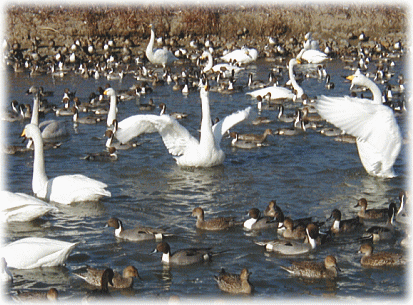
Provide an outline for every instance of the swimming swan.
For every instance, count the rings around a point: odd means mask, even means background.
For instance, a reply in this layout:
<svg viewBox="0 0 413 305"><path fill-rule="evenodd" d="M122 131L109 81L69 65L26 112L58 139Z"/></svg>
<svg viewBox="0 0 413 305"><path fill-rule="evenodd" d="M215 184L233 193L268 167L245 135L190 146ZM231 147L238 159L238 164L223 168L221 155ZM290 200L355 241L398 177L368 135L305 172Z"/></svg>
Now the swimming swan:
<svg viewBox="0 0 413 305"><path fill-rule="evenodd" d="M5 222L21 222L30 221L42 216L50 212L58 209L51 205L35 197L22 193L15 193L7 191L0 191L0 198L2 198L2 208L0 214L0 221Z"/></svg>
<svg viewBox="0 0 413 305"><path fill-rule="evenodd" d="M78 243L71 243L52 239L36 237L27 237L29 238L24 238L11 243L2 248L3 255L7 263L7 266L11 268L22 269L29 269L41 267L50 267L62 265L65 262L69 255L77 244Z"/></svg>
<svg viewBox="0 0 413 305"><path fill-rule="evenodd" d="M400 151L402 142L401 132L397 123L392 109L382 104L381 97L381 92L376 84L358 71L353 75L346 78L352 81L352 85L364 86L371 90L373 96L373 100L360 98L344 97L331 97L321 96L317 101L316 107L319 114L328 121L344 131L344 132L357 138L356 142L361 162L369 175L386 178L396 177L393 169L393 165Z"/></svg>
<svg viewBox="0 0 413 305"><path fill-rule="evenodd" d="M222 72L224 77L228 78L228 77L232 76L232 73L238 73L239 71L245 69L232 64L224 63L214 65L213 63L213 59L212 54L208 51L204 51L201 56L200 59L202 60L206 58L209 60L203 69L203 72L206 73L209 71L212 71L216 73Z"/></svg>
<svg viewBox="0 0 413 305"><path fill-rule="evenodd" d="M33 124L27 124L21 135L34 141L34 161L33 168L32 189L34 194L39 198L63 204L70 204L74 202L91 201L97 200L104 196L110 197L111 193L105 189L108 185L80 174L68 175L64 175L49 179L46 175L45 168L45 164L43 150L43 141L38 127Z"/></svg>
<svg viewBox="0 0 413 305"><path fill-rule="evenodd" d="M151 35L149 43L146 49L146 55L148 59L152 64L157 65L162 65L164 68L169 65L178 60L178 58L173 55L173 53L165 48L161 49L157 49L153 50L154 43L155 39L155 31L154 27L151 23L149 26L151 29Z"/></svg>
<svg viewBox="0 0 413 305"><path fill-rule="evenodd" d="M295 79L294 72L294 68L297 64L301 64L300 59L292 58L289 62L288 68L289 70L289 74L290 82L296 92L296 95L289 89L284 87L280 87L275 84L271 86L246 93L246 94L256 98L259 96L265 97L270 92L270 99L276 100L277 99L288 99L301 98L304 93L303 89L300 87Z"/></svg>
<svg viewBox="0 0 413 305"><path fill-rule="evenodd" d="M222 164L225 158L225 154L220 147L220 142L223 136L230 128L246 119L250 113L251 107L239 111L228 116L212 126L210 111L208 85L200 89L202 108L201 136L199 141L189 133L187 129L178 123L178 121L169 115L136 115L127 118L118 123L118 129L116 133L116 137L121 143L125 143L137 136L143 133L149 133L158 132L161 136L165 145L168 150L174 157L179 166L198 167L210 167Z"/></svg>
<svg viewBox="0 0 413 305"><path fill-rule="evenodd" d="M240 64L246 64L250 63L254 61L258 58L258 54L259 54L257 50L253 48L249 48L244 46L240 49L235 50L221 57L221 59L225 61L226 62L234 62L234 61Z"/></svg>

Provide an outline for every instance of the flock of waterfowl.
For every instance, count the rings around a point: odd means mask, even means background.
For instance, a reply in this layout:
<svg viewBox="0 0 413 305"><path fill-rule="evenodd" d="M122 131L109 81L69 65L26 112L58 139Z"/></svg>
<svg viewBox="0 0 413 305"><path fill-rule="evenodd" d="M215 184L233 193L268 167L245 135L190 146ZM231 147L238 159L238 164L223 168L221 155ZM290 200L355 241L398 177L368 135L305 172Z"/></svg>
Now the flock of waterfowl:
<svg viewBox="0 0 413 305"><path fill-rule="evenodd" d="M4 223L16 221L31 221L57 209L52 203L68 204L85 201L95 201L112 196L107 184L79 174L48 178L44 157L45 145L69 135L67 125L61 120L38 121L41 115L54 112L56 116L72 116L74 124L89 124L106 123L107 152L92 154L84 158L90 161L108 161L117 159L116 150L133 149L139 145L134 140L143 133L159 133L167 150L174 158L179 167L210 167L222 164L226 158L219 142L228 135L234 138L232 145L239 148L249 149L264 145L269 135L293 135L316 127L322 133L340 136L349 135L357 145L361 163L369 175L390 179L395 176L393 166L399 154L403 141L394 113L406 114L406 104L402 77L396 84L390 85L392 56L401 57L404 50L398 45L381 52L359 48L354 59L359 62L349 79L353 87L363 87L371 91L373 99L347 96L342 98L321 96L314 100L309 98L299 83L299 76L294 67L310 62L309 77L324 77L328 90L334 87L322 64L330 55L320 51L318 43L308 33L301 51L288 62L289 86L280 86L277 82L276 69L272 69L268 81L258 81L249 76L248 85L236 86L237 75L245 66L257 60L259 53L255 48L244 47L219 57L222 63L214 65L217 59L213 46L205 43L194 64L176 75L172 75L172 68L187 60L165 48L154 50L155 32L151 24L151 35L146 51L147 65L143 64L142 59L136 58L137 70L133 70L124 57L133 55L123 47L121 60L109 52L113 46L113 41L108 41L104 48L104 61L92 62L96 52L91 46L82 46L75 41L70 56L64 60L60 50L51 58L41 58L33 52L25 55L17 43L11 46L7 57L15 72L29 70L33 78L47 67L53 77L60 77L73 72L85 77L105 77L109 80L120 78L132 73L137 80L136 85L120 93L109 87L91 95L89 101L82 102L66 89L62 101L63 107L49 104L46 99L48 93L36 85L27 91L33 95L33 106L11 102L11 111L3 116L4 120L21 122L30 118L21 135L31 141L26 147L7 147L4 151L12 154L34 150L32 189L33 195L2 191L3 204L1 215ZM320 232L320 225L308 219L293 220L284 216L279 207L272 201L264 215L256 208L249 210L250 220L240 222L231 217L205 220L202 208L194 208L192 215L197 218L196 227L202 230L225 230L238 226L248 230L274 230L280 237L270 241L256 241L257 245L264 246L266 250L287 255L298 255L312 251L336 235L355 230L366 233L371 242L393 235L395 221L410 221L406 213L406 194L401 192L399 209L394 203L377 217L375 210L366 210L367 202L362 200L357 204L363 208L356 219L342 221L340 211L334 210L331 215L335 224L326 232ZM162 84L173 85L184 94L199 90L202 115L199 140L178 122L188 114L168 112L165 104L160 105L159 114L135 114L121 120L116 115L120 101L148 94ZM77 244L52 239L29 237L7 244L2 250L3 261L2 280L11 282L13 268L29 269L63 264ZM258 112L267 109L279 110L278 120L294 127L276 130L266 129L263 134L243 134L228 131L237 124L249 119L252 109L248 107L225 117L213 120L210 113L209 91L215 91L225 94L232 94L241 90L256 100ZM120 219L110 218L106 225L114 228L116 238L132 241L152 240L160 241L153 252L162 252L162 262L166 264L187 265L210 260L216 254L209 248L179 250L171 253L170 245L162 240L172 234L159 229L144 227L125 229ZM87 282L100 288L96 293L109 296L109 288L124 288L133 286L133 278L140 278L136 267L127 266L122 276L111 269L99 270L88 266L86 273L76 274ZM334 256L328 255L323 262L298 261L282 268L293 275L312 278L335 278L339 273L338 263ZM247 269L243 269L239 275L228 273L223 269L215 278L220 289L227 292L250 294L253 290ZM370 242L360 247L362 266L398 266L407 263L402 255L394 253L374 253ZM363 65L373 55L378 62L376 75L363 75ZM288 103L294 103L296 110L294 116L286 116L283 106ZM374 216L387 224L366 229L364 220L375 222ZM42 298L57 298L57 292L52 290L38 295ZM141 111L157 111L152 100L148 105L141 105ZM35 298L20 292L11 294L15 299ZM338 128L321 128L319 123L326 120ZM378 82L388 84L384 95L377 86ZM251 123L264 124L265 117L258 116ZM146 67L163 67L162 77L155 71ZM77 52L83 52L85 61L81 61ZM89 112L87 117L81 115L83 111Z"/></svg>

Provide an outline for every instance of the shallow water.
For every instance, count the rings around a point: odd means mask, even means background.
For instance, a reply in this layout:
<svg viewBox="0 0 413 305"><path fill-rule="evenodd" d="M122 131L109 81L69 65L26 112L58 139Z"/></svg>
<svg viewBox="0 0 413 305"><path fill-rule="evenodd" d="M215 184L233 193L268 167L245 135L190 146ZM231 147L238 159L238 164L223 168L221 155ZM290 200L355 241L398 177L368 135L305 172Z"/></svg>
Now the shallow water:
<svg viewBox="0 0 413 305"><path fill-rule="evenodd" d="M139 140L142 144L136 148L118 152L119 159L113 163L89 162L82 159L86 154L103 150L105 124L73 126L71 137L64 140L60 148L45 151L46 170L49 177L71 173L80 173L107 183L113 196L97 202L78 203L67 206L58 205L59 212L30 223L10 224L5 229L5 243L29 236L44 237L79 243L63 267L28 270L12 270L14 281L9 294L15 294L17 290L57 288L61 299L70 300L81 297L92 288L72 273L86 265L97 267L110 267L119 272L129 264L137 267L142 280L136 280L133 288L125 291L113 291L114 295L126 300L137 299L169 298L174 295L187 300L200 300L204 296L221 299L228 296L219 290L213 278L222 267L233 274L245 267L252 272L250 280L255 287L255 294L242 300L279 297L288 299L315 300L365 299L404 297L407 293L406 272L405 268L366 269L360 266L360 255L356 253L360 245L353 235L336 238L334 242L295 259L322 261L327 254L336 255L341 271L337 280L307 281L292 277L278 266L288 264L292 258L267 253L252 241L277 238L273 232L250 233L241 228L220 232L203 232L195 229L195 218L189 217L194 207L204 207L206 218L217 216L235 216L240 220L246 219L247 212L252 206L264 210L270 200L275 200L287 215L297 218L310 216L324 222L334 208L340 209L344 218L354 217L358 211L354 206L359 198L366 197L370 207L387 207L390 201L398 202L399 191L405 188L407 173L407 145L403 146L394 167L397 177L392 179L379 179L369 176L361 165L355 144L339 143L312 130L294 137L270 136L267 146L251 150L234 149L230 145L230 139L224 138L220 144L227 155L223 165L208 169L180 169L166 150L159 134L145 135ZM128 242L117 240L112 229L103 227L110 217L119 217L127 229L139 224L164 228L175 235L167 240L173 250L186 247L214 247L214 251L226 251L206 264L181 268L168 268L162 265L160 255L149 255L156 246L155 242ZM59 105L65 87L71 88L82 101L107 83L117 90L128 88L137 81L130 75L119 81L84 79L72 73L61 79L54 79L48 75L31 78L27 73L17 74L9 71L6 75L9 95L3 106L7 108L11 100L15 99L22 103L31 103L31 97L24 94L31 85L41 86L56 93L48 101ZM138 105L153 98L156 104L166 102L169 111L184 111L190 115L181 123L197 136L201 114L199 92L193 92L186 96L172 90L172 84L155 88L154 92L137 100L119 102L119 120L139 112ZM31 193L33 153L5 156L6 172L6 189L16 192ZM325 64L336 87L332 90L326 90L323 79L304 79L301 85L310 97L321 95L343 96L349 93L349 83L344 82L343 76L352 74L339 59ZM246 96L245 91L231 95L210 92L212 116L221 118L240 109L253 105L253 115L258 115L254 100ZM252 126L251 121L237 125L232 131L260 133L268 128L290 127L276 120L276 111L263 111L260 115L271 117L275 121L267 125ZM265 79L274 63L261 60L238 75L238 84L246 83L248 72L254 72L257 79ZM397 238L389 242L381 242L375 245L376 250L405 252L400 243L404 233L401 226L397 226ZM9 144L20 144L19 136L25 124L5 123ZM400 72L405 74L403 60L395 60L393 84ZM405 135L406 115L400 115L396 118ZM286 107L291 114L300 105L289 102ZM288 74L285 70L281 82L287 81ZM71 117L59 117L65 120L72 126ZM370 70L374 72L375 62L370 64ZM307 65L302 65L299 70L309 69Z"/></svg>

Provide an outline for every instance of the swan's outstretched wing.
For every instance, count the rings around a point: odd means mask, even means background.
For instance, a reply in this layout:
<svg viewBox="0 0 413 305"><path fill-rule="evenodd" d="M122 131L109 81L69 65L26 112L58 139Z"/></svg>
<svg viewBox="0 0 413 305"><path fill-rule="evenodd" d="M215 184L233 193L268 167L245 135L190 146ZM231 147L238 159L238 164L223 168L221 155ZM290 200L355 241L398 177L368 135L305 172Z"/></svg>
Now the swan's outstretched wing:
<svg viewBox="0 0 413 305"><path fill-rule="evenodd" d="M119 128L116 132L116 137L121 143L125 143L133 138L145 133L149 133L158 132L161 136L166 147L171 154L175 156L182 155L186 148L191 145L199 145L199 142L189 133L187 129L178 123L177 120L167 115L134 115L118 123Z"/></svg>
<svg viewBox="0 0 413 305"><path fill-rule="evenodd" d="M160 117L157 115L139 115L134 115L127 118L118 123L118 129L115 134L115 138L116 137L120 143L126 143L132 139L144 133L150 133L157 132L154 123Z"/></svg>
<svg viewBox="0 0 413 305"><path fill-rule="evenodd" d="M241 110L226 117L224 119L213 125L212 129L214 136L216 145L220 145L219 144L224 134L231 128L235 125L243 121L249 116L252 107L248 107L247 109Z"/></svg>
<svg viewBox="0 0 413 305"><path fill-rule="evenodd" d="M381 156L380 165L384 170L391 168L400 151L402 141L401 134L392 110L388 107L384 105L371 104L370 100L346 97L342 98L335 98L322 96L317 100L316 108L319 114L325 119L347 133L357 137L358 141L359 151L363 164L369 159L374 163L366 167L373 168L379 167L374 160L379 160L377 156ZM363 162L363 155L367 155L367 151L370 151L371 158L366 158ZM359 142L364 142L368 143L360 146ZM377 157L373 158L374 154Z"/></svg>

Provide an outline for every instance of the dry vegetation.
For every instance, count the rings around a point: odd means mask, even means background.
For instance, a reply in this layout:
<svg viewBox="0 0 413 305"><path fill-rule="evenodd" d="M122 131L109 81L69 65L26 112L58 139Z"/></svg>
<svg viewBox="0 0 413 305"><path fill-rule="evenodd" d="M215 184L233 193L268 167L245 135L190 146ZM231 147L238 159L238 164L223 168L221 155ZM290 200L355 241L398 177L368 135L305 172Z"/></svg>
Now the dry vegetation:
<svg viewBox="0 0 413 305"><path fill-rule="evenodd" d="M325 38L331 38L335 39L344 38L351 31L357 33L363 30L372 37L386 34L406 32L407 18L407 7L378 5L370 6L308 5L290 7L285 5L255 6L236 6L232 5L216 7L202 5L196 6L174 5L161 5L112 6L101 5L87 6L52 6L48 5L36 6L13 5L6 8L7 35L9 40L16 39L23 43L33 36L43 37L48 36L63 43L72 42L75 37L126 37L139 41L148 37L149 32L146 26L150 23L156 24L157 30L167 36L177 36L181 38L192 36L218 35L223 38L236 38L246 33L251 37L258 39L270 36L275 36L283 38L302 35L309 31L318 33Z"/></svg>

